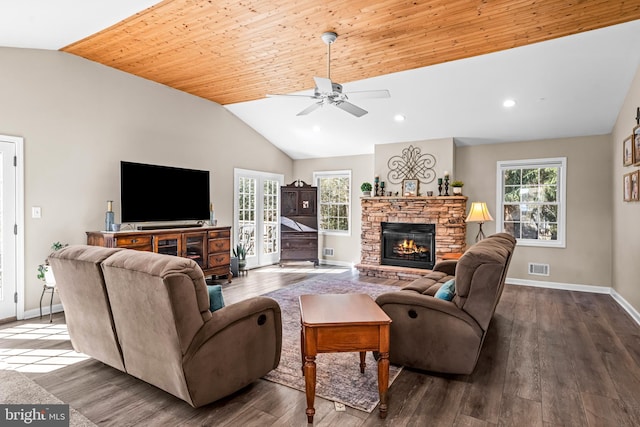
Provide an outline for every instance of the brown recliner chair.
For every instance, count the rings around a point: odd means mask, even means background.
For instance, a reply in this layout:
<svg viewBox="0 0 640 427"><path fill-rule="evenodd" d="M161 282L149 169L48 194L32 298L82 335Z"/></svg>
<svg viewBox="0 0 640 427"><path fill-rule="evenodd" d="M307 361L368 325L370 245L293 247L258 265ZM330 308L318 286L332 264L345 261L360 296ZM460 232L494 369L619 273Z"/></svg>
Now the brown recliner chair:
<svg viewBox="0 0 640 427"><path fill-rule="evenodd" d="M490 236L469 248L459 260L439 262L434 268L433 272L413 282L399 291L379 295L376 301L392 320L390 332L390 362L396 364L427 371L456 374L469 374L473 372L490 322L502 292L509 264L517 241L510 235L502 232ZM450 279L455 279L455 295L451 301L433 297L439 288Z"/></svg>

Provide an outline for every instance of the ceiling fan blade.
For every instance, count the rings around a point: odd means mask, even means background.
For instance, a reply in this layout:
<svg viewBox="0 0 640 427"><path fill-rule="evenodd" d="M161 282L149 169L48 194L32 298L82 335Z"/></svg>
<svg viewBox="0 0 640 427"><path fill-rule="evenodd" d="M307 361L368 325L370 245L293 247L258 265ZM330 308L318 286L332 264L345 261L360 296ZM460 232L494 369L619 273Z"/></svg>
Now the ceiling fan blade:
<svg viewBox="0 0 640 427"><path fill-rule="evenodd" d="M286 94L267 94L266 97L294 97L312 99L320 99L315 95L306 95Z"/></svg>
<svg viewBox="0 0 640 427"><path fill-rule="evenodd" d="M357 117L360 117L368 113L367 111L355 105L345 101L341 101L343 102L337 102L332 105L334 105L338 108L339 108Z"/></svg>
<svg viewBox="0 0 640 427"><path fill-rule="evenodd" d="M319 103L315 103L298 113L297 116L307 115L308 114L314 111L322 106L324 104L321 102L317 102Z"/></svg>
<svg viewBox="0 0 640 427"><path fill-rule="evenodd" d="M350 98L352 97L357 99L374 98L389 98L391 93L387 90L371 90L367 91L356 91L345 93Z"/></svg>
<svg viewBox="0 0 640 427"><path fill-rule="evenodd" d="M314 80L317 88L320 93L325 94L330 93L328 94L333 93L333 85L331 80L327 78L318 77L314 77Z"/></svg>

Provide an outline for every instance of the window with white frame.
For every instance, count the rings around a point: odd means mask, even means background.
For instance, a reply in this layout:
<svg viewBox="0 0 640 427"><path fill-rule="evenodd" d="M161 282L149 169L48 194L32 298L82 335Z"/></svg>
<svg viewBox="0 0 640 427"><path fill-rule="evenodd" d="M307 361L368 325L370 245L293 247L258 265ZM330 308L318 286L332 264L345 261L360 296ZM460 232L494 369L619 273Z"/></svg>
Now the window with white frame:
<svg viewBox="0 0 640 427"><path fill-rule="evenodd" d="M351 171L327 171L327 172L314 172L314 182L318 189L319 225L319 231L325 233L346 234L350 234L351 192Z"/></svg>
<svg viewBox="0 0 640 427"><path fill-rule="evenodd" d="M566 191L566 157L560 158L536 159L510 161L499 161L497 165L497 225L496 230L506 232L514 236L520 245L533 246L565 247Z"/></svg>

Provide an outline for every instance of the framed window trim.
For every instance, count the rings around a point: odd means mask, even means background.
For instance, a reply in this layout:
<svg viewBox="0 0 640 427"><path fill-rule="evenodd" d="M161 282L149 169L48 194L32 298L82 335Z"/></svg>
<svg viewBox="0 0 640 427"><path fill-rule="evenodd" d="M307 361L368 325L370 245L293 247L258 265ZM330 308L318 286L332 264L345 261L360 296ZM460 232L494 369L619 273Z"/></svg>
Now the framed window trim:
<svg viewBox="0 0 640 427"><path fill-rule="evenodd" d="M352 170L336 170L334 171L317 171L313 173L313 181L315 186L318 187L317 197L318 197L317 203L318 209L318 233L324 235L347 236L351 236L352 228L352 194L353 189L352 178ZM349 181L349 190L348 195L349 199L347 203L348 207L348 230L343 231L337 230L324 230L320 228L320 220L321 204L320 200L321 196L320 192L319 179L329 177L347 177Z"/></svg>
<svg viewBox="0 0 640 427"><path fill-rule="evenodd" d="M528 169L554 167L559 168L558 179L558 185L557 204L558 208L557 219L558 231L556 240L525 239L517 238L517 244L521 246L566 248L566 212L567 208L566 199L566 181L567 157L558 157L556 158L528 159L497 162L496 189L496 232L503 232L504 216L504 211L503 202L504 198L503 171L509 169L524 168Z"/></svg>

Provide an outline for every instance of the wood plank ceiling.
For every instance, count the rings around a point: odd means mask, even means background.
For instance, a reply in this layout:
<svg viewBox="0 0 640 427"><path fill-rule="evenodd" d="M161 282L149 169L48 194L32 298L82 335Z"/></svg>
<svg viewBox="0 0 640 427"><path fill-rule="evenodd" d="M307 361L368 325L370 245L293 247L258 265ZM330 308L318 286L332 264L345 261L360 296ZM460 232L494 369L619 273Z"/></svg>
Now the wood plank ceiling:
<svg viewBox="0 0 640 427"><path fill-rule="evenodd" d="M340 35L331 49L331 77L335 81L343 83L508 49L629 21L640 19L640 0L621 1L607 0L412 0L407 1L389 0L167 0L94 35L66 47L62 50L224 105L263 98L268 93L286 93L313 88L313 76L327 77L327 48L319 36L326 31L335 31Z"/></svg>

